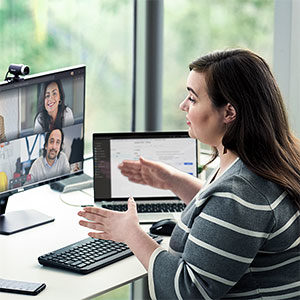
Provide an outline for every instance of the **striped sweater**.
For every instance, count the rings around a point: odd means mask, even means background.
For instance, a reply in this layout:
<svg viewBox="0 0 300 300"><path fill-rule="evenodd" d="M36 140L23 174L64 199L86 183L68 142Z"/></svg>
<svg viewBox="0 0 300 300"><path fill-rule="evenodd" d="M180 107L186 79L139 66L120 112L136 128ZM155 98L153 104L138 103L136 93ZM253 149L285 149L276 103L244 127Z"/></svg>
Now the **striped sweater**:
<svg viewBox="0 0 300 300"><path fill-rule="evenodd" d="M150 295L154 299L268 299L272 300L281 299L300 299L300 212L284 190L279 186L253 173L238 159L217 179L200 190L184 211L178 224L175 228L171 237L168 251L162 248L156 249L150 259L148 275Z"/></svg>

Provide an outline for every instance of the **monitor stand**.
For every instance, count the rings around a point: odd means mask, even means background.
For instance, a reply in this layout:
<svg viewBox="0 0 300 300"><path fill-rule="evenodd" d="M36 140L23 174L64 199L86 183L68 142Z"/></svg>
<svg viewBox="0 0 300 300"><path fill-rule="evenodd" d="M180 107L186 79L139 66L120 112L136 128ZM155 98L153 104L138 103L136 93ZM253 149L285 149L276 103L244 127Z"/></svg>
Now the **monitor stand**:
<svg viewBox="0 0 300 300"><path fill-rule="evenodd" d="M41 225L54 221L54 218L32 209L30 210L26 210L14 211L6 213L5 212L6 207L8 199L8 196L0 198L0 234L8 235L28 229Z"/></svg>

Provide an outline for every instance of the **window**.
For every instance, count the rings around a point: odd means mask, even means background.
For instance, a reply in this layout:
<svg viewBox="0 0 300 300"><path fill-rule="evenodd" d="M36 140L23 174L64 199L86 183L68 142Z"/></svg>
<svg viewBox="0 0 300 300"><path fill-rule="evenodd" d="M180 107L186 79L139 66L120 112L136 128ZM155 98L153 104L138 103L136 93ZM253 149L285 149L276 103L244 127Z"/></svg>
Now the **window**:
<svg viewBox="0 0 300 300"><path fill-rule="evenodd" d="M87 65L85 127L85 154L91 153L92 132L111 131L128 131L131 127L132 51L133 41L132 35L133 27L133 0L91 0L87 1L73 0L48 0L40 1L36 0L28 1L8 0L0 2L0 49L1 53L0 68L0 76L5 77L9 64L14 63L21 63L29 66L31 74L74 65L83 64Z"/></svg>
<svg viewBox="0 0 300 300"><path fill-rule="evenodd" d="M164 66L163 81L163 130L187 129L184 116L179 107L179 103L183 100L186 95L186 79L189 71L188 68L189 63L202 55L214 50L223 50L227 48L239 47L248 48L256 52L265 58L270 65L272 65L273 49L273 32L274 0L228 0L224 1L220 0L164 0L164 53L163 62Z"/></svg>

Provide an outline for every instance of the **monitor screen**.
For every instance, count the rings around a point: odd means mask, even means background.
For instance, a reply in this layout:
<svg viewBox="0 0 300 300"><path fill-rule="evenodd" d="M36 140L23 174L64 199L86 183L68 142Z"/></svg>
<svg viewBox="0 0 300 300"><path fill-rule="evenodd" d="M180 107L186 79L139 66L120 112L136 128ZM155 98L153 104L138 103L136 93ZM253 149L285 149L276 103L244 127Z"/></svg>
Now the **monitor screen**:
<svg viewBox="0 0 300 300"><path fill-rule="evenodd" d="M12 82L7 81L0 83L0 193L1 209L0 214L4 213L7 200L10 195L33 187L77 174L83 173L84 129L85 85L85 72L87 68L83 65L31 75Z"/></svg>

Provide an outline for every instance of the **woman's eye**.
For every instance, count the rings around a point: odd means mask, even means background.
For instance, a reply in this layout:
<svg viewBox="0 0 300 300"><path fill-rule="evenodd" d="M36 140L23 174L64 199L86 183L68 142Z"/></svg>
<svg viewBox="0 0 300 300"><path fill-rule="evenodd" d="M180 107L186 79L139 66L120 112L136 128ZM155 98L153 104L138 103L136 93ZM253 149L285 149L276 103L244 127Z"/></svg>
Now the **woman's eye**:
<svg viewBox="0 0 300 300"><path fill-rule="evenodd" d="M193 103L197 102L196 101L190 97L189 96L188 100Z"/></svg>

